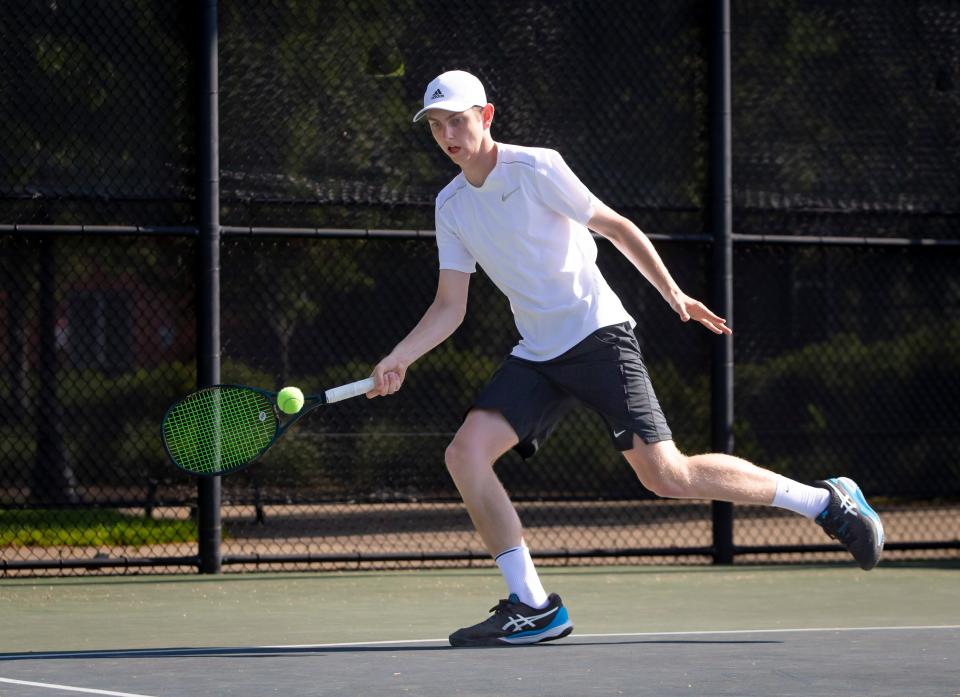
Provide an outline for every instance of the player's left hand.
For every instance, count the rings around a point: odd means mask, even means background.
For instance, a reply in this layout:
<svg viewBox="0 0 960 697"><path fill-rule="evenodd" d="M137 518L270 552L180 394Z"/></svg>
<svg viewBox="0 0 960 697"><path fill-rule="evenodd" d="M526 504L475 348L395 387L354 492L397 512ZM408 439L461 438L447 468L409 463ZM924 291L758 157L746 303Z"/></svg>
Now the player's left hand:
<svg viewBox="0 0 960 697"><path fill-rule="evenodd" d="M699 323L714 333L720 335L732 335L732 329L726 325L726 319L720 317L714 313L701 302L678 291L671 299L671 305L680 317L681 321L686 322L693 320Z"/></svg>

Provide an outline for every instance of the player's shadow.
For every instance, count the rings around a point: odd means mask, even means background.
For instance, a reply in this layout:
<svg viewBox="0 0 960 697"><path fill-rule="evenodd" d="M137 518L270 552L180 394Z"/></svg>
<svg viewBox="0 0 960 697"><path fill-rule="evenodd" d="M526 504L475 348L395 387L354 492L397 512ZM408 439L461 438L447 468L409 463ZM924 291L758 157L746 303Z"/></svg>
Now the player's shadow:
<svg viewBox="0 0 960 697"><path fill-rule="evenodd" d="M649 639L641 640L628 640L593 642L584 642L570 641L554 645L558 648L565 646L595 646L618 645L647 644L712 645L743 645L766 644L783 644L781 640L756 640L734 639L701 640L693 639L659 639L655 640ZM542 643L535 646L544 646Z"/></svg>
<svg viewBox="0 0 960 697"><path fill-rule="evenodd" d="M411 644L375 645L279 647L180 647L145 649L129 649L51 652L0 653L0 662L21 661L54 660L141 659L184 658L190 657L235 658L318 656L332 654L433 652L465 649L438 642L434 644ZM784 642L775 640L721 639L711 640L686 639L638 639L614 641L546 643L514 646L468 647L472 649L497 650L561 650L565 648L616 645L671 644L682 645L734 645L779 644Z"/></svg>

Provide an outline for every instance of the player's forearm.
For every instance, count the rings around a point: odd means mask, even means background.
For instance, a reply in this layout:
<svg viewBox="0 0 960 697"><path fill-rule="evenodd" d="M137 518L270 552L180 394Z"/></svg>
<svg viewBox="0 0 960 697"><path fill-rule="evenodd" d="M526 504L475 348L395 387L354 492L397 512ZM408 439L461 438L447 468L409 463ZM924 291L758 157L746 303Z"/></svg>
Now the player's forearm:
<svg viewBox="0 0 960 697"><path fill-rule="evenodd" d="M681 293L651 241L634 223L597 200L594 205L594 212L587 226L611 241L617 248L671 304Z"/></svg>
<svg viewBox="0 0 960 697"><path fill-rule="evenodd" d="M434 301L418 323L402 341L390 352L407 367L451 336L462 322L464 315L463 308L451 304Z"/></svg>
<svg viewBox="0 0 960 697"><path fill-rule="evenodd" d="M650 240L636 225L624 218L621 233L610 239L617 247L668 302L680 291L679 287L672 277L662 259Z"/></svg>

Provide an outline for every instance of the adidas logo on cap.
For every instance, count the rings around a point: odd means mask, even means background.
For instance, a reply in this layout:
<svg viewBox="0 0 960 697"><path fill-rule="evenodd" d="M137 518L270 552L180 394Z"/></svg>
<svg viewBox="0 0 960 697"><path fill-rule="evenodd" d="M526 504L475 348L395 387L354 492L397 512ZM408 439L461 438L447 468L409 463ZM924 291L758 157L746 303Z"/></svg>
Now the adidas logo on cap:
<svg viewBox="0 0 960 697"><path fill-rule="evenodd" d="M446 71L429 82L423 93L423 107L415 115L413 121L417 121L421 118L431 109L439 108L454 112L462 112L474 106L481 107L487 104L486 94L482 84L479 79L469 73L462 71Z"/></svg>

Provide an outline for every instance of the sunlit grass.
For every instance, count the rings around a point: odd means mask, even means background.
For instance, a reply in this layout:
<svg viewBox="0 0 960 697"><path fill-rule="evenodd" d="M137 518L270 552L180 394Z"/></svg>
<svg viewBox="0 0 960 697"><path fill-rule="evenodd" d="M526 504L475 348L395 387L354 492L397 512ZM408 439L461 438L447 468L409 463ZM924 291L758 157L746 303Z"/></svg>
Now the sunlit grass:
<svg viewBox="0 0 960 697"><path fill-rule="evenodd" d="M109 509L72 509L0 510L0 546L132 546L197 541L196 522L187 520L153 519Z"/></svg>

